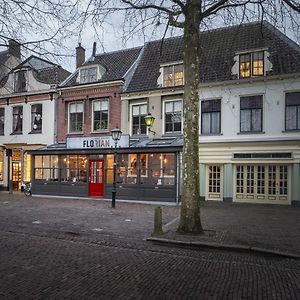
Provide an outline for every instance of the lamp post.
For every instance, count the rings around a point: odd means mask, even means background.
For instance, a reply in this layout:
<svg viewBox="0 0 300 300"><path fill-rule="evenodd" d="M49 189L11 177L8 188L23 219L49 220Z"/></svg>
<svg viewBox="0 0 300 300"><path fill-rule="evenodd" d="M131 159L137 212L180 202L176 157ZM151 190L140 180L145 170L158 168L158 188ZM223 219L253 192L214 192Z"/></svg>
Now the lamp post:
<svg viewBox="0 0 300 300"><path fill-rule="evenodd" d="M116 167L117 161L117 147L118 141L121 139L122 131L117 127L111 130L112 138L113 139L115 144L114 147L114 153L113 172L113 180L112 199L112 208L115 208L116 192L116 181L117 165Z"/></svg>
<svg viewBox="0 0 300 300"><path fill-rule="evenodd" d="M154 118L149 112L148 115L144 117L145 123L148 129L148 131L153 133L154 136L156 133L155 131L151 130L151 126L152 127L155 120L155 116Z"/></svg>

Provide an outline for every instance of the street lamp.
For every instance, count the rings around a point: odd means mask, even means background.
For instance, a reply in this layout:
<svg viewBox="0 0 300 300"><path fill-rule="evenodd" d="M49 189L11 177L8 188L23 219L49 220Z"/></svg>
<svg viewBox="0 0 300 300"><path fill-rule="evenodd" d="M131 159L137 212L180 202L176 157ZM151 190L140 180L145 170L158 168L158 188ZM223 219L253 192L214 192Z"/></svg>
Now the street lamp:
<svg viewBox="0 0 300 300"><path fill-rule="evenodd" d="M121 139L122 131L117 127L111 130L112 138L113 139L115 144L114 147L114 154L113 173L113 180L112 199L112 208L115 208L116 192L116 178L117 168L116 163L117 159L117 147L118 141Z"/></svg>
<svg viewBox="0 0 300 300"><path fill-rule="evenodd" d="M155 136L156 132L152 130L151 131L151 127L152 127L155 120L155 116L154 118L151 114L152 113L148 113L148 115L144 117L145 123L147 127L149 132L152 132Z"/></svg>

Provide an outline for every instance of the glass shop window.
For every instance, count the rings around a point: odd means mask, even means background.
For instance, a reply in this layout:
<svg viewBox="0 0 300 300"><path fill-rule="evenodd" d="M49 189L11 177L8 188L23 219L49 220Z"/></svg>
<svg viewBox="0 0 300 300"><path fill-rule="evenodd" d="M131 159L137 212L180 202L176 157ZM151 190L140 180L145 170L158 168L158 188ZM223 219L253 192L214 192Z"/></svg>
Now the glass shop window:
<svg viewBox="0 0 300 300"><path fill-rule="evenodd" d="M58 156L56 155L38 155L34 157L35 161L35 168L34 172L35 180L58 181L59 177L58 176L59 172L58 165Z"/></svg>
<svg viewBox="0 0 300 300"><path fill-rule="evenodd" d="M62 166L61 171L61 181L66 182L87 182L87 157L84 155L65 155L61 157Z"/></svg>

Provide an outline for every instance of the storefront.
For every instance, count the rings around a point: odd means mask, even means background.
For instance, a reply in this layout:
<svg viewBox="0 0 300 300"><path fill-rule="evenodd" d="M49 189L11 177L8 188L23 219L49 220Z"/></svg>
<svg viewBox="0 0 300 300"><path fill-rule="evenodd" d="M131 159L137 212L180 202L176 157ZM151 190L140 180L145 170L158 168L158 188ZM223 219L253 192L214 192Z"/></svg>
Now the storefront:
<svg viewBox="0 0 300 300"><path fill-rule="evenodd" d="M32 190L33 194L105 198L111 198L113 182L114 143L110 135L100 137L93 137L67 138L67 144L55 145L39 150L31 151L32 157ZM123 135L116 150L117 172L117 199L159 201L178 202L180 193L179 175L180 171L180 152L182 148L182 139L178 138L164 139L154 139L130 140L128 135Z"/></svg>

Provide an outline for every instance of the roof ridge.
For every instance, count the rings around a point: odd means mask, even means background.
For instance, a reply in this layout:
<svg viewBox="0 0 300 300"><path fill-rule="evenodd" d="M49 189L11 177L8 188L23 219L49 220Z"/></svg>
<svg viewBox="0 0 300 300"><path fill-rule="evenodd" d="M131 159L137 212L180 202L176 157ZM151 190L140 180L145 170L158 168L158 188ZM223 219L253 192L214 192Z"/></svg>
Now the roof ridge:
<svg viewBox="0 0 300 300"><path fill-rule="evenodd" d="M112 54L115 53L129 51L136 50L140 48L143 48L143 46L137 46L135 47L129 48L116 50L107 52L99 53L95 55L95 57L99 56Z"/></svg>

